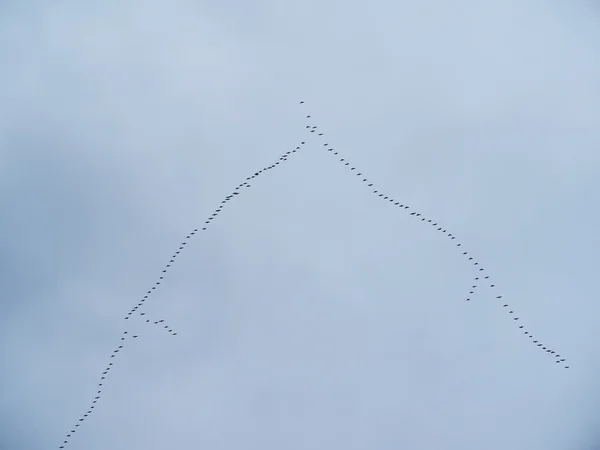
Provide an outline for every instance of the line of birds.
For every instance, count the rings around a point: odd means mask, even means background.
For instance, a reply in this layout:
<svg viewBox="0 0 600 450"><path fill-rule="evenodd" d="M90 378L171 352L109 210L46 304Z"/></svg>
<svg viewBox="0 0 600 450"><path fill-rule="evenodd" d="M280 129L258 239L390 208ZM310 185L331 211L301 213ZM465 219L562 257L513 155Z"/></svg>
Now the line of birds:
<svg viewBox="0 0 600 450"><path fill-rule="evenodd" d="M362 177L362 183L372 189L372 193L405 211L410 211L409 216L420 219L420 222L431 225L438 232L442 233L451 240L456 240L456 236L450 233L436 221L428 218L418 212L413 210L410 206L402 204L398 201L374 188L374 184L367 179L358 169L345 158L339 156L339 152L332 147L327 143L323 143L323 147L331 154L338 157L339 162L345 166L349 171L358 177ZM518 327L518 329L538 347L554 357L557 364L561 363L565 363L566 359L561 357L561 355L534 337L521 323L519 317L513 316L513 321ZM470 289L466 301L471 301L482 275L492 290L497 286L491 282L489 275L484 275L485 269L466 251L462 251L462 255L477 269L478 276L474 278L475 282ZM319 128L315 125L308 124L305 128L312 133L316 133ZM462 248L462 243L456 241L456 247ZM514 309L509 309L508 313L514 315ZM496 299L500 300L504 297L497 294ZM306 115L307 120L312 119L312 115ZM508 304L503 304L503 308L509 308ZM319 132L317 136L324 136L324 133ZM563 367L568 369L570 366L566 364ZM304 105L304 100L299 103Z"/></svg>
<svg viewBox="0 0 600 450"><path fill-rule="evenodd" d="M114 349L110 357L111 360L103 372L99 382L97 384L97 390L94 398L87 410L78 420L74 426L66 436L63 442L59 447L61 449L65 448L65 445L69 443L69 439L75 434L78 428L94 411L96 407L96 403L100 400L105 378L114 366L113 360L124 347L125 342L128 336L128 332L125 330L122 336L120 345ZM138 338L138 335L133 335L132 338Z"/></svg>
<svg viewBox="0 0 600 450"><path fill-rule="evenodd" d="M237 186L231 194L227 196L204 223L201 231L205 231L212 222L222 211L226 204L240 194L242 188L251 188L250 181L257 178L265 172L275 168L287 160L294 153L298 152L307 142L303 141L295 149L285 152L273 164L264 167L250 176L242 183ZM113 361L117 354L124 349L128 335L128 331L124 331L119 344L113 351L110 357L111 361L102 373L96 394L91 404L67 435L59 449L64 449L81 424L92 414L101 395L105 379L109 372L114 366ZM175 262L177 257L186 246L191 238L200 231L197 227L186 236L185 240L181 242L179 248L171 257L153 286L128 313L124 319L128 320L136 311L141 316L148 314L141 309L152 294L162 283L166 274ZM416 211L412 211L410 206L402 204L376 189L372 189L374 194L405 211L411 210L410 215L432 226L452 240L457 238L437 223L439 222L427 218ZM555 357L558 364L567 361L559 354L534 338L528 331L523 331L524 335L531 339L533 343ZM356 176L363 177L362 182L371 188L375 186L345 158L340 157L338 161ZM479 272L484 272L484 268L467 252L463 250L462 255L466 257ZM476 276L475 283L471 287L466 301L471 301L482 277ZM338 157L339 152L330 147L328 143L323 143L326 150ZM163 329L175 337L177 333L169 325L163 325ZM318 127L314 125L307 125L305 129L316 134ZM164 323L164 319L153 321L146 319L146 323L157 325ZM486 275L482 278L489 281L490 277ZM515 322L519 321L519 317L512 317ZM456 247L462 247L462 244L457 242ZM490 288L495 288L495 284L489 284ZM502 295L498 295L495 299L502 299ZM320 131L317 136L325 136ZM503 308L508 308L509 304L504 304ZM524 326L519 325L519 329L524 330ZM311 119L311 115L307 115L306 119ZM133 335L132 338L138 338L138 335ZM508 313L513 314L512 308ZM566 364L564 368L570 368ZM299 103L304 104L304 100Z"/></svg>
<svg viewBox="0 0 600 450"><path fill-rule="evenodd" d="M265 172L274 168L287 161L292 154L298 152L307 143L303 141L295 149L285 152L272 164L264 167L250 176L242 183L235 188L234 191L223 200L220 205L204 223L203 231L207 230L208 226L224 208L227 203L240 193L240 189L251 187L250 181L258 177ZM120 340L120 344L113 351L110 357L111 361L102 373L100 381L97 385L98 389L92 402L85 413L80 417L75 425L66 436L62 444L58 449L64 449L81 424L92 414L101 396L104 381L110 370L114 367L113 360L120 351L123 350L125 342L128 336L128 331L124 331L123 335ZM130 310L124 320L129 320L132 315L142 307L150 296L162 282L166 273L172 266L180 252L184 249L188 242L199 230L195 229L188 234L177 250L171 257L168 264L164 267L158 280L152 288L148 290L138 304ZM144 322L156 325L164 323L164 319L153 321L147 318ZM163 328L173 336L177 335L170 326L164 324ZM144 311L140 310L139 315L144 317L147 313ZM132 338L138 338L138 335L133 335Z"/></svg>
<svg viewBox="0 0 600 450"><path fill-rule="evenodd" d="M256 172L252 175L246 178L246 181L238 185L231 194L227 195L220 205L216 208L208 219L204 223L205 226L200 231L205 231L212 222L222 211L228 202L232 200L240 193L242 188L248 188L252 186L249 182L263 174L265 172L273 169L285 161L294 153L300 150L302 146L306 144L304 140L295 149L288 151L282 154L277 161L270 165L264 167ZM150 296L161 283L161 281L172 266L180 252L184 249L188 242L199 230L195 229L187 235L184 241L181 242L180 245L164 268L158 280L152 288L148 290L138 304L132 308L124 319L129 319L139 308L143 306ZM141 316L147 313L140 311Z"/></svg>

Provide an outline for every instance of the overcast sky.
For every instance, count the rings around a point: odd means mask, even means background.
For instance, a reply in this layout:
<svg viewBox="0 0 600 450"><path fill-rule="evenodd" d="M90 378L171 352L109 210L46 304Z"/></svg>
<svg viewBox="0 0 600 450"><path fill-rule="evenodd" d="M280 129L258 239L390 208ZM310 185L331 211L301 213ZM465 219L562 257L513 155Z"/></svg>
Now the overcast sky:
<svg viewBox="0 0 600 450"><path fill-rule="evenodd" d="M238 1L124 0L12 1L0 3L0 399L0 448L10 450L57 449L78 423L65 448L87 450L213 449L218 450L430 450L595 450L600 448L600 309L597 298L600 167L600 8L587 1L528 0L359 2L335 0ZM301 149L241 188L203 232L204 223L241 182L297 147ZM471 254L497 287L478 286L474 295L468 294L478 273L461 251ZM568 361L569 370L523 335L525 329ZM123 319L162 275L164 279L130 320ZM456 237L454 241L410 213L433 220ZM78 421L91 405L102 381L100 399L84 422ZM162 272L184 240L187 244L166 273ZM401 210L372 190L411 207ZM104 381L100 376L111 361L115 362Z"/></svg>

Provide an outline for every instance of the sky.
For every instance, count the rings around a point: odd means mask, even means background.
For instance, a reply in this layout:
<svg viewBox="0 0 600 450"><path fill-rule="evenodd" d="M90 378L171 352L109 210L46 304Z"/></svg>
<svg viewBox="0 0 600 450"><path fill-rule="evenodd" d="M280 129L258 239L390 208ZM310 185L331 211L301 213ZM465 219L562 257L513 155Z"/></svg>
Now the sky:
<svg viewBox="0 0 600 450"><path fill-rule="evenodd" d="M0 369L0 449L35 450L58 448L99 450L187 448L285 450L323 449L600 450L600 348L600 308L596 300L600 172L600 9L590 1L495 0L360 2L334 0L242 1L125 0L45 2L31 0L0 3ZM566 359L569 369L531 342L519 325ZM475 294L468 294L479 272L461 251L465 250L485 271L494 289L477 280ZM453 240L419 217L431 219L453 235ZM148 300L127 319L123 319L150 289ZM94 412L79 423L97 395ZM410 207L402 210L378 193Z"/></svg>

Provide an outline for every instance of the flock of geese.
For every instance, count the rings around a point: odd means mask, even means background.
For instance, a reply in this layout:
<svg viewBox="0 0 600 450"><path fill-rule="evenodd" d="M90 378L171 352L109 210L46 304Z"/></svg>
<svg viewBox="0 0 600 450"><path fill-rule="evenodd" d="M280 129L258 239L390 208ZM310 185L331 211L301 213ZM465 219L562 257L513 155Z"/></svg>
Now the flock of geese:
<svg viewBox="0 0 600 450"><path fill-rule="evenodd" d="M378 190L368 178L327 142L323 142L322 147L346 167L349 173L357 177L367 187L371 189L374 195L405 212L410 216L424 224L432 227L434 231L442 234L456 246L464 257L472 264L477 273L465 301L471 301L479 284L483 283L490 288L495 289L496 287L483 267L470 253L464 250L461 242L451 233L437 221L429 218L405 204ZM205 231L222 210L246 188L250 188L252 180L288 161L289 157L301 150L307 142L303 141L295 149L285 152L273 163L260 169L240 184L227 196L204 223L202 228L191 231L182 242L163 269L160 276L153 286L126 315L123 319L128 320L137 312L141 317L147 314L141 309L152 294L161 284L169 270L175 262L178 256L193 236L201 231ZM61 449L65 448L82 423L92 414L101 397L102 389L106 377L114 366L113 362L117 355L124 347L129 338L136 339L139 335L129 335L128 331L124 331L118 346L112 352L109 363L105 369L97 385L98 389L93 400L85 412L76 422L59 447ZM495 299L500 302L522 334L534 344L553 358L557 364L563 363L563 367L569 369L565 358L535 337L522 323L508 303L504 303L502 295L496 295ZM163 329L173 336L177 335L169 325L163 325L164 319L153 321L146 318L145 323L156 325L161 325ZM315 124L307 124L306 130L319 136L325 136ZM306 118L310 123L312 116L307 114ZM299 103L304 106L304 100Z"/></svg>

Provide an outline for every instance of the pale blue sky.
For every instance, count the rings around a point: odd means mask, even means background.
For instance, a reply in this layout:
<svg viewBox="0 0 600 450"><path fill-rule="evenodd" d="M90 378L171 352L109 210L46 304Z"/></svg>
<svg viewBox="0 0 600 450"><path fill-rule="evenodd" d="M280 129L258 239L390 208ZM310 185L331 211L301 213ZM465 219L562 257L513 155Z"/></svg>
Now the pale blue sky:
<svg viewBox="0 0 600 450"><path fill-rule="evenodd" d="M285 2L96 1L6 2L0 6L0 222L1 341L0 449L27 450L57 448L93 400L102 371L114 360L96 408L69 440L68 449L117 450L184 448L287 450L321 449L592 450L600 448L599 334L600 310L596 297L600 172L600 11L590 3L531 0L384 2L289 0ZM534 335L569 359L568 371L523 336L492 290L480 288L470 304L464 300L476 273L447 236L378 198L322 145L328 142L384 193L443 225L483 265L505 300ZM122 319L156 281L181 241L204 222L239 183L303 142L302 151L245 186L205 231L193 236L142 311L127 322ZM126 329L131 337L116 358L109 358ZM177 336L144 321L164 319ZM307 113L325 136L305 130Z"/></svg>

